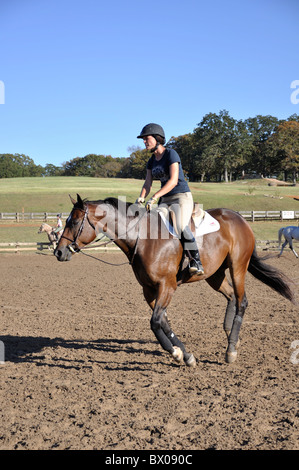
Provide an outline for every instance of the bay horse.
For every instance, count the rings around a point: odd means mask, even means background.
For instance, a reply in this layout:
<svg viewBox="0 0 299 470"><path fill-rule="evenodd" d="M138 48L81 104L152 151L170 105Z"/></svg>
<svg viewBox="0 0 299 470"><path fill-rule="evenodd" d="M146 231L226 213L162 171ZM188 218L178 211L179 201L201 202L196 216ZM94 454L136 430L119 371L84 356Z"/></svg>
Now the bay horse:
<svg viewBox="0 0 299 470"><path fill-rule="evenodd" d="M266 263L257 255L255 247L255 238L251 228L244 218L236 212L228 209L213 209L206 211L220 223L220 230L197 238L200 255L204 269L204 275L189 275L188 263L184 261L182 244L179 239L163 231L165 227L156 210L147 212L135 204L129 204L114 198L96 201L83 200L77 193L77 201L70 196L73 206L58 245L54 253L59 261L69 261L74 253L80 252L82 248L94 240L98 231L106 234L126 255L137 279L142 287L145 299L153 311L150 322L151 328L162 348L171 354L176 361L192 367L197 364L193 354L187 352L184 345L173 332L168 322L166 310L176 289L181 284L204 280L215 290L225 296L227 304L223 326L228 342L225 359L229 364L236 360L239 334L245 310L248 304L245 292L245 277L247 270L256 278L276 291L290 301L294 303L294 294L289 281L282 273ZM232 283L225 277L228 268Z"/></svg>
<svg viewBox="0 0 299 470"><path fill-rule="evenodd" d="M53 230L53 227L45 223L42 223L40 227L38 233L39 234L44 232L47 234L49 242L50 242L53 247L54 251L56 249L57 243L59 239L60 235L58 233L58 240ZM51 246L49 246L49 249L51 249Z"/></svg>
<svg viewBox="0 0 299 470"><path fill-rule="evenodd" d="M292 251L296 257L297 259L298 255L293 246L293 239L298 240L299 240L299 227L297 226L288 226L280 229L279 228L278 234L278 238L279 246L280 248L282 235L284 235L285 241L282 246L280 253L278 256L279 257L281 256L284 249L287 244L289 244L289 246Z"/></svg>

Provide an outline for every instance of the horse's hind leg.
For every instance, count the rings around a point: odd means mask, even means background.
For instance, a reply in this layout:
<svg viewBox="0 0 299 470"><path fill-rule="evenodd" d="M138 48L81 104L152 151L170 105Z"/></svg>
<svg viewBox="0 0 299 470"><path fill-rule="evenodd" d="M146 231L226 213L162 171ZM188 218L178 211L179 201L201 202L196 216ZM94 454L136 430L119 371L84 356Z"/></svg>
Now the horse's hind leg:
<svg viewBox="0 0 299 470"><path fill-rule="evenodd" d="M284 249L288 242L286 239L285 241L282 245L281 251L280 252L278 256L279 258L282 254Z"/></svg>
<svg viewBox="0 0 299 470"><path fill-rule="evenodd" d="M236 300L236 306L235 313L230 333L228 337L228 347L226 353L226 362L231 363L236 361L237 355L237 345L238 347L240 329L243 321L243 317L248 304L244 288L245 278L246 271L241 271L236 275L231 271L233 281ZM230 322L233 316L232 310L229 314Z"/></svg>
<svg viewBox="0 0 299 470"><path fill-rule="evenodd" d="M215 274L206 280L212 288L221 293L227 298L227 304L223 327L228 340L228 347L226 353L226 362L230 363L235 361L237 356L237 349L239 342L239 333L244 313L247 306L247 301L244 289L244 284L245 276L244 269L239 272L238 276L234 275L232 268L231 273L234 285L234 287L230 284L225 274L225 264L223 268L219 269Z"/></svg>
<svg viewBox="0 0 299 470"><path fill-rule="evenodd" d="M224 269L219 269L216 273L206 280L209 285L215 290L223 294L227 300L227 304L225 316L223 324L223 328L228 338L229 337L232 327L236 311L236 301L233 288L226 277Z"/></svg>

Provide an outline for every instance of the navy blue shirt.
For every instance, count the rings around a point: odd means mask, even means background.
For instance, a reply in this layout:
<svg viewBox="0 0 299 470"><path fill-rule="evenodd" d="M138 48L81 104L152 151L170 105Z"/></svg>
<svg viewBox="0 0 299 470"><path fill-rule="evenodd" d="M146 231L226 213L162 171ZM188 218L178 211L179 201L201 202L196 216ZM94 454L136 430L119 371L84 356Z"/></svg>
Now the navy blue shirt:
<svg viewBox="0 0 299 470"><path fill-rule="evenodd" d="M152 156L148 161L146 168L151 170L153 179L160 180L161 184L161 189L166 183L170 177L169 166L175 162L179 163L179 170L178 183L171 191L163 196L171 196L178 193L190 192L190 190L187 182L185 179L182 167L180 158L177 152L173 149L165 149L163 156L159 161L157 161L154 154Z"/></svg>

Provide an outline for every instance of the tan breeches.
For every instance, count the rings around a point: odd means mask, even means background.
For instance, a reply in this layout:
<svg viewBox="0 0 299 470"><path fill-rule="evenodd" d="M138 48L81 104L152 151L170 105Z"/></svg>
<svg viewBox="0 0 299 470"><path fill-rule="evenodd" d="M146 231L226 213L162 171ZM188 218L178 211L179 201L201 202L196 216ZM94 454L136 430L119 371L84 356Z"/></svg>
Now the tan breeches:
<svg viewBox="0 0 299 470"><path fill-rule="evenodd" d="M164 213L165 217L168 217L168 212L170 211L174 212L175 216L177 229L180 235L188 225L193 211L193 198L191 192L187 192L185 193L178 193L172 196L162 197L159 205L159 209Z"/></svg>

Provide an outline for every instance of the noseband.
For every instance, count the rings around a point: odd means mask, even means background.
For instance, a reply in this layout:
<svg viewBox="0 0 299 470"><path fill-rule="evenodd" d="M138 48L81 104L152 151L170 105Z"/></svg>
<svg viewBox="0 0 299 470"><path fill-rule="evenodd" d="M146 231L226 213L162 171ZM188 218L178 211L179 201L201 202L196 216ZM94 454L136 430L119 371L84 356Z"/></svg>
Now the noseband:
<svg viewBox="0 0 299 470"><path fill-rule="evenodd" d="M95 230L95 227L90 220L88 216L88 206L86 206L86 209L77 208L73 208L73 213L74 209L79 210L84 213L84 217L83 218L80 226L76 235L73 240L72 240L63 234L62 234L61 238L63 238L71 242L67 247L72 253L76 253L80 251L80 248L77 243L77 240L83 231L85 220L87 220L90 226ZM72 214L71 212L70 216L70 218Z"/></svg>

